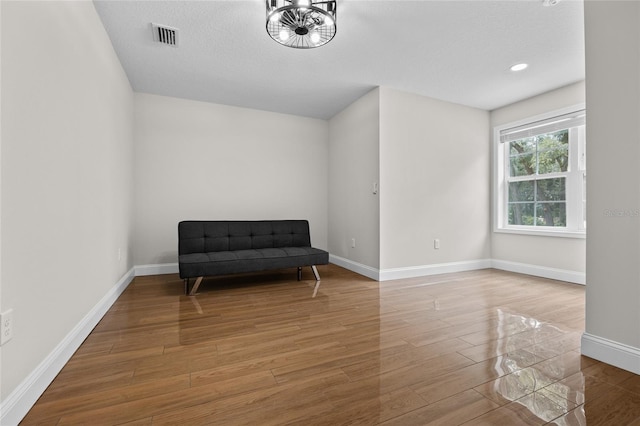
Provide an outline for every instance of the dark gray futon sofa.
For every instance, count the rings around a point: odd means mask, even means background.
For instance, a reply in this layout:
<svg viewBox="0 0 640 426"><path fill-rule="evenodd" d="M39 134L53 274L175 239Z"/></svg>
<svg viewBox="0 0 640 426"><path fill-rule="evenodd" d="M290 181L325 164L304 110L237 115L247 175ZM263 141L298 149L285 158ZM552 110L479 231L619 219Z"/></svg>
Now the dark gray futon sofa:
<svg viewBox="0 0 640 426"><path fill-rule="evenodd" d="M326 251L311 247L308 220L271 220L267 221L183 221L178 224L179 244L179 275L185 282L185 294L195 295L203 277L286 268L298 267L298 280L301 280L301 268L309 265L312 269L316 280L321 280L315 265L327 264L329 255ZM197 279L189 292L190 278Z"/></svg>

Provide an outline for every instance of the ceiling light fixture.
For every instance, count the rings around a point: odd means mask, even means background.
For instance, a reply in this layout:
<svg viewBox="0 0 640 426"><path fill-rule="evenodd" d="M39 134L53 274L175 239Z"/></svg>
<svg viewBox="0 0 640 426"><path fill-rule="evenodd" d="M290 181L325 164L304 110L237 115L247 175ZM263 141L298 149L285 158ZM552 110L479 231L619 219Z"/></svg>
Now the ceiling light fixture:
<svg viewBox="0 0 640 426"><path fill-rule="evenodd" d="M524 63L518 63L520 64L516 64L510 67L510 70L515 72L524 70L525 69L528 67L528 64Z"/></svg>
<svg viewBox="0 0 640 426"><path fill-rule="evenodd" d="M266 29L271 38L277 42L288 47L305 49L319 47L332 40L336 32L336 0L266 0Z"/></svg>

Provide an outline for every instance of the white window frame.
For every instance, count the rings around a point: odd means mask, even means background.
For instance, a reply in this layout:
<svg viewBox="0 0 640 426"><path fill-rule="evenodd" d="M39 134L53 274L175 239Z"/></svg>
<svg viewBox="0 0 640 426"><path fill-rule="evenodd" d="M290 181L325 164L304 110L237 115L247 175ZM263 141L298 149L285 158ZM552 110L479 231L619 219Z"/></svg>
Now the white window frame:
<svg viewBox="0 0 640 426"><path fill-rule="evenodd" d="M524 225L509 225L507 221L508 215L507 211L508 195L507 181L509 170L507 151L508 142L500 142L500 135L502 131L582 110L585 110L585 104L579 104L573 106L517 121L494 127L493 132L493 164L492 168L493 182L492 202L493 212L493 232L530 235L575 238L585 238L586 234L584 205L583 200L582 182L586 175L585 158L585 127L571 128L569 138L569 164L568 171L544 177L566 177L567 192L566 205L567 227L530 226Z"/></svg>

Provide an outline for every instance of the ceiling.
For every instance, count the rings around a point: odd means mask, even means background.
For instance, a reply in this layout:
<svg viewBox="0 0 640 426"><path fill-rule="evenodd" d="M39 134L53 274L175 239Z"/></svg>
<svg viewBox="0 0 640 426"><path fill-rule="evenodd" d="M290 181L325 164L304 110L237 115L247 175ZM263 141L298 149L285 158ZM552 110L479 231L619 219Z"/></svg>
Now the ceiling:
<svg viewBox="0 0 640 426"><path fill-rule="evenodd" d="M564 0L553 6L543 6L543 0L401 1L337 0L337 34L331 42L319 48L304 50L285 47L270 39L265 29L265 5L263 0L201 1L137 1L93 0L134 91L325 119L330 118L374 87L383 86L482 109L491 110L584 79L584 38L583 5L582 0ZM179 29L179 43L176 48L153 42L151 22ZM526 70L516 73L509 70L510 66L521 62L531 65Z"/></svg>

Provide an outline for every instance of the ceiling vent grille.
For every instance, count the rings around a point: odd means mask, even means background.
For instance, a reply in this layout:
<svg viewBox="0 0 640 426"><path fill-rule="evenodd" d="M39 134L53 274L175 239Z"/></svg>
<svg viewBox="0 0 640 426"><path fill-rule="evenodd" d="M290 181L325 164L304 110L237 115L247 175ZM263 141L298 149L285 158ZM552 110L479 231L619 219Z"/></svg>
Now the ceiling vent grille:
<svg viewBox="0 0 640 426"><path fill-rule="evenodd" d="M154 41L163 44L174 47L177 47L178 43L178 29L169 27L168 26L152 23L153 37Z"/></svg>

